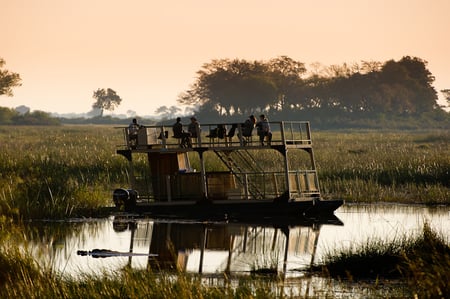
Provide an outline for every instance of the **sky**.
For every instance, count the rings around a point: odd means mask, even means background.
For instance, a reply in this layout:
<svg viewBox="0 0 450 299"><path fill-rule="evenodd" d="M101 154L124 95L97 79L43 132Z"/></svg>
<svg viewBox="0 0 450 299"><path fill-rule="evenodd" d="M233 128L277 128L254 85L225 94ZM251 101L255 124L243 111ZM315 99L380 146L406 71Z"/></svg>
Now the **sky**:
<svg viewBox="0 0 450 299"><path fill-rule="evenodd" d="M139 115L154 115L157 108L163 106L179 106L176 101L179 94L189 89L202 65L216 59L269 60L283 55L304 63L309 70L314 63L326 65L372 61L400 60L404 56L418 57L428 62L428 69L436 78L434 86L440 96L440 90L450 88L450 16L450 0L444 0L251 0L162 0L0 0L0 57L6 61L5 69L19 74L22 79L22 86L13 89L14 97L0 96L0 106L13 108L24 104L34 110L58 113L85 113L92 110L93 92L100 88L112 88L122 99L122 103L114 110L114 114L125 114L132 110Z"/></svg>

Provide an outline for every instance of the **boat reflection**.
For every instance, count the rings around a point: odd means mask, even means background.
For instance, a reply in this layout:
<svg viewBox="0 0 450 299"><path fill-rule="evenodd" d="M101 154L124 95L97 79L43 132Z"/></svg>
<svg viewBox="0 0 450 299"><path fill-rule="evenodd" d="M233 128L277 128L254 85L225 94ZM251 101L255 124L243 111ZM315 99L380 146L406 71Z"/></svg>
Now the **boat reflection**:
<svg viewBox="0 0 450 299"><path fill-rule="evenodd" d="M116 216L113 222L114 231L130 231L129 265L132 265L136 250L147 250L148 257L147 266L156 271L165 270L174 270L194 273L273 274L290 273L301 274L300 270L305 269L314 261L321 225L344 225L337 217L331 216L327 218L277 219L261 222L241 222L237 223L180 221L174 222L158 220L140 219L123 216Z"/></svg>

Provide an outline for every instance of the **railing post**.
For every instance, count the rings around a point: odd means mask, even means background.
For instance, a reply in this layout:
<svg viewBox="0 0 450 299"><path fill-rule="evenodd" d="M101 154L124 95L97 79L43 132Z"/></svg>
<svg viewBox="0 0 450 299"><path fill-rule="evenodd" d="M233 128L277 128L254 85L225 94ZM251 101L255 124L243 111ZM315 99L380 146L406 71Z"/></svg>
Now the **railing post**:
<svg viewBox="0 0 450 299"><path fill-rule="evenodd" d="M166 178L166 182L167 194L167 198L168 202L171 202L171 179L170 175L167 175Z"/></svg>
<svg viewBox="0 0 450 299"><path fill-rule="evenodd" d="M281 125L281 134L284 147L284 157L285 155L284 162L284 166L286 182L286 185L288 193L289 201L291 198L291 187L289 175L289 165L288 154L288 150L286 146L285 134L284 127L285 122L282 122ZM291 125L293 124L291 123L290 123Z"/></svg>
<svg viewBox="0 0 450 299"><path fill-rule="evenodd" d="M160 130L160 134L159 136L161 137L162 143L162 147L165 148L166 148L167 140L166 142L165 130L164 126L161 126Z"/></svg>
<svg viewBox="0 0 450 299"><path fill-rule="evenodd" d="M247 174L244 174L244 189L245 199L249 199L248 183L248 178Z"/></svg>

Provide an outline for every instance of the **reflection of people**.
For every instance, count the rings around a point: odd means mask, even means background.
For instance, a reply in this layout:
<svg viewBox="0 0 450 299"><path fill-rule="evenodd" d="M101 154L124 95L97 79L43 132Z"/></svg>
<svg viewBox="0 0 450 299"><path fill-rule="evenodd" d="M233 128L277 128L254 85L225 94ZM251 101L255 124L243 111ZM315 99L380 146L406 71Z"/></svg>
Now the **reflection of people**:
<svg viewBox="0 0 450 299"><path fill-rule="evenodd" d="M132 121L128 127L128 134L130 143L132 147L135 147L137 143L138 130L142 127L142 126L137 123L137 119L133 117Z"/></svg>
<svg viewBox="0 0 450 299"><path fill-rule="evenodd" d="M192 135L188 132L185 132L181 123L181 118L179 117L177 117L176 122L172 127L174 136L172 137L180 139L180 146L183 147L189 147L190 145L190 135Z"/></svg>
<svg viewBox="0 0 450 299"><path fill-rule="evenodd" d="M267 138L267 144L270 146L272 138L272 132L271 132L269 123L267 118L263 113L261 116L260 114L260 119L256 125L257 129L257 133L259 137L261 145L264 145L264 140L266 136Z"/></svg>

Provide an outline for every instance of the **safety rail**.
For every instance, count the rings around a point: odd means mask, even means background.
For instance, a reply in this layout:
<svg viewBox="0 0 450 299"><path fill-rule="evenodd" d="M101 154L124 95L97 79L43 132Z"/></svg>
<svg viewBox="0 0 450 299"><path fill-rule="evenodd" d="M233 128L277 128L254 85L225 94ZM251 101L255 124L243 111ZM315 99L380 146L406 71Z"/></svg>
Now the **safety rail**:
<svg viewBox="0 0 450 299"><path fill-rule="evenodd" d="M243 133L243 124L239 123L222 123L218 124L201 124L196 138L190 137L190 144L193 148L200 147L213 147L213 148L261 146L259 135L258 137L256 126L253 130L251 135L245 136ZM173 136L172 126L162 125L156 125L154 126L143 126L138 130L137 135L132 138L129 133L128 127L115 127L123 131L124 143L118 147L134 150L143 150L147 149L151 150L174 149L184 147L180 139ZM269 122L272 134L270 145L311 145L310 123L306 121L283 121L281 122ZM269 145L269 140L264 137L264 146ZM188 125L183 125L183 131L188 132ZM224 127L225 131L219 132L218 127Z"/></svg>
<svg viewBox="0 0 450 299"><path fill-rule="evenodd" d="M208 187L208 193L213 200L216 197L230 199L246 199L250 200L265 199L273 199L282 196L287 189L285 176L285 172L267 172L263 173L245 172L237 175L243 179L241 180L235 179L231 176L225 176L220 173L207 173ZM194 188L200 185L202 175L198 172L191 172L181 173L169 175L162 177L155 177L154 179L163 180L166 187L163 189L164 195L169 200L186 200L191 199L200 192ZM291 192L291 197L299 200L304 199L309 199L320 195L318 184L317 173L313 170L289 171L289 176ZM145 188L153 178L150 176L146 178L137 179L136 186L140 186L139 195L140 199L150 202L154 201L158 196ZM258 192L252 189L256 186L260 186Z"/></svg>

